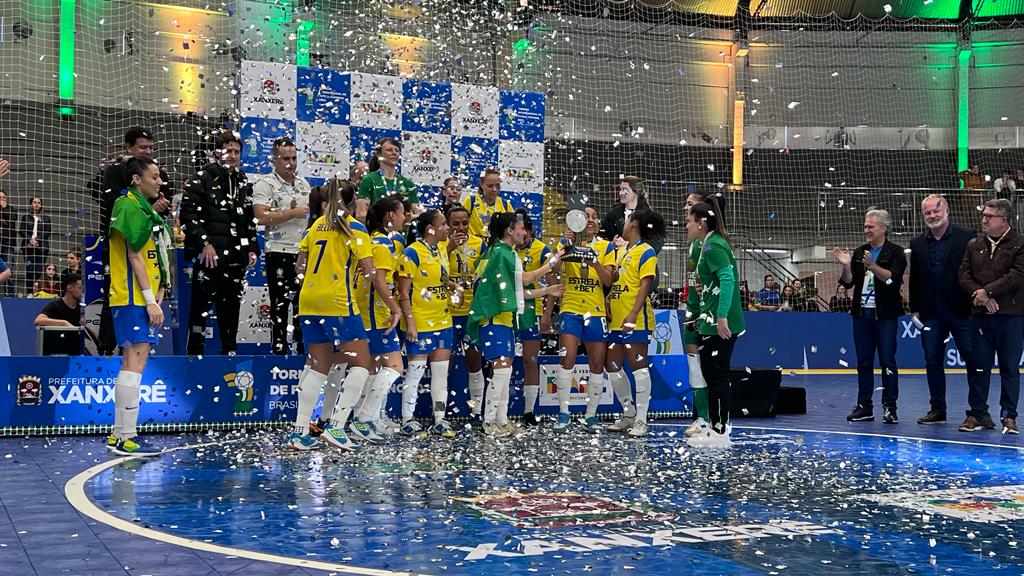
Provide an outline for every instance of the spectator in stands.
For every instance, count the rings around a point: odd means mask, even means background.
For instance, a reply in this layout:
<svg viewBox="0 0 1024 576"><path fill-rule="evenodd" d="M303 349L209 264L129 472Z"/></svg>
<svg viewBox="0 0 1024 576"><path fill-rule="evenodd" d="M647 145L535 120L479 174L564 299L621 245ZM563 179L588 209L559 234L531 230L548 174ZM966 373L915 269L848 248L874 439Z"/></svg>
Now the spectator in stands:
<svg viewBox="0 0 1024 576"><path fill-rule="evenodd" d="M864 231L866 243L851 252L836 247L832 254L842 266L840 282L845 288L854 288L852 309L854 342L856 347L858 382L858 402L846 420L853 422L874 420L872 398L874 387L874 358L877 353L882 375L883 423L898 424L897 406L898 392L898 370L896 362L897 331L902 308L900 289L907 263L903 247L887 240L893 223L890 214L884 210L870 210L865 214Z"/></svg>
<svg viewBox="0 0 1024 576"><path fill-rule="evenodd" d="M836 293L831 298L829 302L829 308L831 312L838 313L850 313L852 308L852 300L850 297L846 288L840 285L841 286L837 286Z"/></svg>
<svg viewBox="0 0 1024 576"><path fill-rule="evenodd" d="M988 411L987 403L992 369L997 352L1000 359L1001 396L1000 401L1003 433L1019 434L1016 422L1020 383L1020 372L1018 361L1024 347L1024 237L1009 226L1013 216L1011 203L1001 198L985 202L981 218L981 234L968 242L959 271L960 286L969 295L973 307L972 321L978 331L973 341L976 361L982 378L969 380L968 417L960 427L961 432L983 429Z"/></svg>
<svg viewBox="0 0 1024 576"><path fill-rule="evenodd" d="M32 293L32 282L43 273L44 265L49 253L49 238L52 230L50 216L43 212L43 206L41 198L34 195L31 200L31 212L22 215L19 221L18 233L20 241L22 255L26 264L25 293Z"/></svg>
<svg viewBox="0 0 1024 576"><path fill-rule="evenodd" d="M43 298L53 298L60 294L61 286L60 277L57 273L57 266L53 263L47 263L42 274L36 280L33 285L32 292L32 297Z"/></svg>
<svg viewBox="0 0 1024 576"><path fill-rule="evenodd" d="M18 215L14 208L8 204L8 198L5 191L0 190L0 258L5 264L5 270L10 272L8 264L13 263L17 244L17 223ZM0 295L11 296L14 291L10 283L4 282L0 288Z"/></svg>
<svg viewBox="0 0 1024 576"><path fill-rule="evenodd" d="M218 138L216 154L218 161L209 163L187 184L183 197L180 214L181 223L185 237L185 256L193 263L191 308L189 312L189 331L187 349L188 355L200 355L204 352L206 320L212 302L216 308L222 354L233 354L237 348L237 333L245 270L255 264L258 251L252 205L252 190L243 173L238 170L241 159L241 140L231 132L224 132Z"/></svg>
<svg viewBox="0 0 1024 576"><path fill-rule="evenodd" d="M106 238L110 228L110 214L116 199L127 193L132 180L127 168L128 161L133 158L152 160L154 155L156 142L152 132L142 127L136 126L128 129L124 136L124 154L107 160L98 178L99 183L97 187L100 199L100 233ZM112 355L116 347L113 323L109 307L110 275L104 275L103 306L101 310L98 355ZM168 218L170 209L170 200L174 193L170 178L164 169L160 168L161 187L158 197L148 199L158 215ZM109 265L109 246L104 241L103 252L103 261Z"/></svg>
<svg viewBox="0 0 1024 576"><path fill-rule="evenodd" d="M740 283L740 288L741 306L744 311L750 310L750 306L754 297L749 288L748 280L742 280ZM681 303L685 304L686 295L685 297L688 286L684 286L683 290L680 291L681 295Z"/></svg>
<svg viewBox="0 0 1024 576"><path fill-rule="evenodd" d="M34 326L82 326L81 315L81 302L83 295L83 283L82 276L76 273L72 273L62 279L60 291L62 296L46 304L34 320Z"/></svg>
<svg viewBox="0 0 1024 576"><path fill-rule="evenodd" d="M769 274L763 277L763 288L758 291L756 303L759 310L777 310L779 303L779 289L773 276Z"/></svg>
<svg viewBox="0 0 1024 576"><path fill-rule="evenodd" d="M789 285L785 285L779 297L777 311L794 311L795 309L794 305L795 299L793 286Z"/></svg>
<svg viewBox="0 0 1024 576"><path fill-rule="evenodd" d="M966 170L961 171L958 175L962 181L964 190L982 190L988 188L986 180L978 164L973 164Z"/></svg>
<svg viewBox="0 0 1024 576"><path fill-rule="evenodd" d="M1012 198L1016 191L1017 184L1012 175L1015 171L1009 168L1003 170L1003 173L1001 177L995 180L993 187L998 197L1005 198Z"/></svg>
<svg viewBox="0 0 1024 576"><path fill-rule="evenodd" d="M969 241L975 237L975 233L951 224L948 203L940 194L928 195L921 203L921 212L927 228L910 242L909 302L911 313L921 327L921 343L923 348L930 399L930 411L918 420L918 424L944 424L947 418L945 362L946 342L951 335L966 365L968 383L981 378L974 359L975 330L970 322L971 310L970 299L960 286L959 271ZM965 426L974 429L976 422L965 422ZM989 427L994 428L991 418L986 412ZM968 385L973 388L981 385L980 381Z"/></svg>
<svg viewBox="0 0 1024 576"><path fill-rule="evenodd" d="M71 273L76 273L82 276L81 261L81 254L76 250L69 250L66 254L65 258L66 258L67 267L61 273L61 281L63 286L63 279Z"/></svg>
<svg viewBox="0 0 1024 576"><path fill-rule="evenodd" d="M650 208L647 196L646 185L641 178L634 176L624 176L620 182L618 193L619 203L611 208L601 221L600 236L614 244L617 249L625 246L625 242L621 237L624 222L632 212L640 208ZM656 253L660 252L661 246L653 246Z"/></svg>
<svg viewBox="0 0 1024 576"><path fill-rule="evenodd" d="M272 353L282 355L288 354L290 349L288 341L288 311L291 304L293 317L293 340L301 347L301 330L298 315L298 302L301 279L295 272L300 240L304 235L309 214L308 201L311 189L307 181L297 174L297 150L293 140L286 138L279 138L273 143L272 154L273 171L260 179L253 185L253 210L257 223L265 227L265 267L271 310L272 336Z"/></svg>
<svg viewBox="0 0 1024 576"><path fill-rule="evenodd" d="M803 312L812 310L813 302L811 302L803 286L802 281L798 279L794 279L791 284L793 295L791 302L794 311ZM816 312L816 306L814 310Z"/></svg>

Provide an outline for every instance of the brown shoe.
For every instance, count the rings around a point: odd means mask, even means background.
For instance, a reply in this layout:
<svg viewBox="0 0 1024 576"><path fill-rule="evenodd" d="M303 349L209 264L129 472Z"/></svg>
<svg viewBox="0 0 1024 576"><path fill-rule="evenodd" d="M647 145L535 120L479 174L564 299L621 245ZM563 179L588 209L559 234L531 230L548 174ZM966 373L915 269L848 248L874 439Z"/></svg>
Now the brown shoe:
<svg viewBox="0 0 1024 576"><path fill-rule="evenodd" d="M1003 426L1002 431L1003 434L1019 434L1018 428L1014 418L1003 418L1001 422Z"/></svg>
<svg viewBox="0 0 1024 576"><path fill-rule="evenodd" d="M968 415L964 421L959 427L958 430L962 432L973 432L978 431L983 429L983 425L979 420L972 416Z"/></svg>

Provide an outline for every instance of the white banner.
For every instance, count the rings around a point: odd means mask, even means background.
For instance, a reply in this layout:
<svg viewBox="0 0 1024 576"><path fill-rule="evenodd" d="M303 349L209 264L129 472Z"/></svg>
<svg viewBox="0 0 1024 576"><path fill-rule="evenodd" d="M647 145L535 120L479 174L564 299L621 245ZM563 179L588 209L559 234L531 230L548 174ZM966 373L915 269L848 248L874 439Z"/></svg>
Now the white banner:
<svg viewBox="0 0 1024 576"><path fill-rule="evenodd" d="M244 61L241 65L240 84L240 103L241 115L271 119L283 119L294 120L296 116L296 67L284 64L253 61Z"/></svg>
<svg viewBox="0 0 1024 576"><path fill-rule="evenodd" d="M452 84L451 133L456 136L468 136L492 139L498 139L499 92L497 88L459 84Z"/></svg>
<svg viewBox="0 0 1024 576"><path fill-rule="evenodd" d="M238 343L257 344L269 344L271 340L271 321L270 317L271 309L268 290L267 286L246 286L240 308L239 321L239 327L237 337Z"/></svg>
<svg viewBox="0 0 1024 576"><path fill-rule="evenodd" d="M392 129L401 130L403 109L403 82L401 78L396 77L358 73L351 73L351 92L350 109L351 125L381 129Z"/></svg>
<svg viewBox="0 0 1024 576"><path fill-rule="evenodd" d="M402 149L402 173L419 186L442 186L445 179L451 175L451 162L452 158L451 137L445 134L437 134L418 132L407 132L405 136Z"/></svg>
<svg viewBox="0 0 1024 576"><path fill-rule="evenodd" d="M589 386L593 384L602 386L603 390L600 399L599 406L609 406L613 404L613 394L611 386L604 376L601 383L590 383L585 381L589 378L590 369L588 364L578 364L574 367L569 402L571 406L586 406ZM559 406L557 387L555 383L558 364L539 363L541 388L539 399L539 406Z"/></svg>
<svg viewBox="0 0 1024 576"><path fill-rule="evenodd" d="M517 192L537 192L543 190L544 168L544 144L527 142L502 140L499 144L499 169L502 177L501 190Z"/></svg>
<svg viewBox="0 0 1024 576"><path fill-rule="evenodd" d="M298 154L298 174L306 178L320 178L327 179L336 176L342 179L349 178L350 137L349 126L306 122L298 122L296 128L296 143Z"/></svg>

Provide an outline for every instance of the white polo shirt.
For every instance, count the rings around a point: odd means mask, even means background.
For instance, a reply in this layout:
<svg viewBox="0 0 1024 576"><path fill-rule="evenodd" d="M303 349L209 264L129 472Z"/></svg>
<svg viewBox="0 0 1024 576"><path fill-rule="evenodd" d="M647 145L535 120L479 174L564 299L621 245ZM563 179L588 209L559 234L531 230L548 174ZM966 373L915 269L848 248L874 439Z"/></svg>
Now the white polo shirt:
<svg viewBox="0 0 1024 576"><path fill-rule="evenodd" d="M311 187L305 179L297 175L291 185L286 182L274 171L258 180L253 186L253 204L268 205L273 213L299 207L307 207ZM265 225L265 251L295 254L299 252L298 246L307 225L307 219L298 218L274 225Z"/></svg>

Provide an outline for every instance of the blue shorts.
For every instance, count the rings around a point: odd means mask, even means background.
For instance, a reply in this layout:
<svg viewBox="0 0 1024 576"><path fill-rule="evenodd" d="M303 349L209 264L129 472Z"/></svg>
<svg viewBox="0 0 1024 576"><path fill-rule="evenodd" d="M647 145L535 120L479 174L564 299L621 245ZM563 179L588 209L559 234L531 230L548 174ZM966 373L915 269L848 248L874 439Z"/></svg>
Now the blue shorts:
<svg viewBox="0 0 1024 576"><path fill-rule="evenodd" d="M361 317L357 315L346 316L301 315L300 320L303 339L304 344L337 344L367 339L367 335L362 323Z"/></svg>
<svg viewBox="0 0 1024 576"><path fill-rule="evenodd" d="M592 316L585 321L582 315L570 313L562 313L560 316L561 326L560 333L574 336L581 342L600 342L604 343L609 341L609 334L607 327L606 318Z"/></svg>
<svg viewBox="0 0 1024 576"><path fill-rule="evenodd" d="M154 345L159 343L158 328L150 328L149 323L149 317L145 306L131 305L123 306L110 306L113 321L116 340L118 346L126 346L134 344L147 343Z"/></svg>
<svg viewBox="0 0 1024 576"><path fill-rule="evenodd" d="M397 329L392 330L390 334L385 334L386 329L372 329L367 331L369 342L369 350L372 355L376 356L401 351L401 342Z"/></svg>
<svg viewBox="0 0 1024 576"><path fill-rule="evenodd" d="M540 341L541 337L538 326L534 325L532 328L520 330L516 332L516 336L520 342L531 341Z"/></svg>
<svg viewBox="0 0 1024 576"><path fill-rule="evenodd" d="M468 347L473 347L466 332L466 327L468 323L468 316L453 316L453 345L457 346L460 344L464 344Z"/></svg>
<svg viewBox="0 0 1024 576"><path fill-rule="evenodd" d="M409 356L413 356L426 355L438 349L446 349L451 350L453 347L453 328L446 328L440 331L420 332L417 333L418 339L415 343L405 339L406 353Z"/></svg>
<svg viewBox="0 0 1024 576"><path fill-rule="evenodd" d="M651 340L652 331L648 330L634 330L630 332L623 332L619 330L614 330L610 332L609 344L635 344L640 343L645 344L649 344Z"/></svg>
<svg viewBox="0 0 1024 576"><path fill-rule="evenodd" d="M494 360L501 357L514 357L515 353L515 336L511 327L493 324L488 324L479 326L479 338L481 345L482 354L486 360Z"/></svg>

